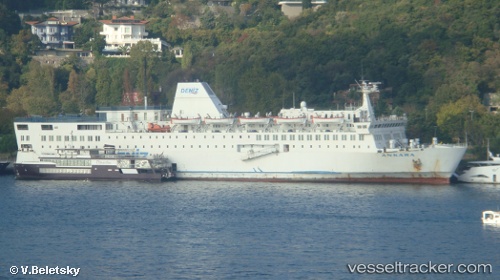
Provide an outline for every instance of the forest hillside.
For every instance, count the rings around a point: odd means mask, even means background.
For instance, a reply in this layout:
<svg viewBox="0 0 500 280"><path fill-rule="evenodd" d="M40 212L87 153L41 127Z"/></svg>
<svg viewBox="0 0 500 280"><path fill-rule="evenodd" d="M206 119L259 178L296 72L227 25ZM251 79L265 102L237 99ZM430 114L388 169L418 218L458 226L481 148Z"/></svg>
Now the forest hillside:
<svg viewBox="0 0 500 280"><path fill-rule="evenodd" d="M154 103L170 105L177 82L197 79L208 82L232 112L276 112L283 107L291 107L294 95L297 103L304 99L310 108L335 108L359 101L359 94L347 90L358 79L382 82L382 91L376 103L377 114L406 114L409 119L408 137L428 142L435 134L443 141L468 142L480 150L489 141L494 151L500 151L500 116L490 112L489 105L495 103L500 93L500 2L487 0L442 1L436 0L370 0L332 0L315 11L306 7L300 17L289 19L283 15L277 0L234 0L230 8L209 6L207 1L153 0L136 15L148 20L147 30L151 37L158 37L184 50L184 58L176 59L171 52L165 51L159 57L148 44L140 44L130 49L130 58L108 58L98 54L100 19L133 14L126 10L105 10L112 0L88 1L89 6L79 7L81 1L26 1L25 6L45 4L44 8L99 8L98 18L88 19L78 26L75 40L81 48L92 49L95 53L94 64L84 66L75 58L69 58L59 69L41 65L29 59L40 44L31 34L29 27L15 17L16 1L2 0L0 4L1 17L0 32L0 100L2 120L22 115L52 115L60 113L91 113L96 106L119 105L123 100L123 93L132 90L155 93ZM12 132L11 122L2 121L1 133L6 135Z"/></svg>

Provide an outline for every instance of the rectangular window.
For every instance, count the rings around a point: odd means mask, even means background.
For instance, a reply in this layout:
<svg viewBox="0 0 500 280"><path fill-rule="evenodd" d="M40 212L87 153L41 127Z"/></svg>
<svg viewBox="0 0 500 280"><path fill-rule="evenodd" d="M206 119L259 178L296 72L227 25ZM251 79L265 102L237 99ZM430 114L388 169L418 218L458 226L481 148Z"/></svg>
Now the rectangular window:
<svg viewBox="0 0 500 280"><path fill-rule="evenodd" d="M62 142L62 137L63 136L60 135L56 136L56 141L60 142L61 140Z"/></svg>
<svg viewBox="0 0 500 280"><path fill-rule="evenodd" d="M44 130L53 130L53 126L51 125L41 125L41 129Z"/></svg>
<svg viewBox="0 0 500 280"><path fill-rule="evenodd" d="M17 127L18 130L28 130L28 125L24 124L18 124Z"/></svg>
<svg viewBox="0 0 500 280"><path fill-rule="evenodd" d="M79 130L102 130L102 125L78 125L77 128Z"/></svg>
<svg viewBox="0 0 500 280"><path fill-rule="evenodd" d="M64 141L69 141L70 140L70 136L66 135L64 138Z"/></svg>

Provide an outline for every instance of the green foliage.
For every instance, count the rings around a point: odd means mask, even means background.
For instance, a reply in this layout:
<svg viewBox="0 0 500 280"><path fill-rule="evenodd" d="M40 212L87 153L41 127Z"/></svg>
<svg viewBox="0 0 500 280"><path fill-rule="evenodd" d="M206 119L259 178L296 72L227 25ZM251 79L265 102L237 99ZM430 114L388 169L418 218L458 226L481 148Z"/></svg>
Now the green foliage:
<svg viewBox="0 0 500 280"><path fill-rule="evenodd" d="M83 19L81 24L75 26L74 31L73 39L77 47L82 47L89 50L92 45L91 40L96 37L97 37L102 28L102 24L98 21L93 19Z"/></svg>
<svg viewBox="0 0 500 280"><path fill-rule="evenodd" d="M25 65L29 62L30 56L34 54L35 50L38 49L41 44L40 40L36 35L32 35L30 30L23 29L17 34L12 36L10 43L10 52L16 57L16 61L20 66Z"/></svg>
<svg viewBox="0 0 500 280"><path fill-rule="evenodd" d="M8 35L12 35L18 33L21 28L21 22L19 17L15 12L15 10L7 8L9 7L2 3L0 3L0 29L1 29Z"/></svg>
<svg viewBox="0 0 500 280"><path fill-rule="evenodd" d="M14 133L10 133L8 134L0 134L0 153L8 153L16 150L17 149L17 145L16 138ZM10 120L11 122L14 120Z"/></svg>
<svg viewBox="0 0 500 280"><path fill-rule="evenodd" d="M55 84L56 82L55 76L56 72L54 68L49 66L43 66L33 60L29 65L29 71L23 75L23 78L26 83L25 91L22 97L24 97L22 107L27 114L35 115L50 116L57 113L56 92Z"/></svg>
<svg viewBox="0 0 500 280"><path fill-rule="evenodd" d="M201 26L206 29L214 29L216 24L215 23L215 16L213 12L209 9L206 9L204 13L200 18Z"/></svg>
<svg viewBox="0 0 500 280"><path fill-rule="evenodd" d="M108 69L106 68L102 68L98 73L96 87L97 93L95 99L96 105L99 106L108 106L112 105L111 94L111 84L110 86L111 77Z"/></svg>
<svg viewBox="0 0 500 280"><path fill-rule="evenodd" d="M312 6L312 1L310 0L302 0L302 8L305 9L310 9Z"/></svg>

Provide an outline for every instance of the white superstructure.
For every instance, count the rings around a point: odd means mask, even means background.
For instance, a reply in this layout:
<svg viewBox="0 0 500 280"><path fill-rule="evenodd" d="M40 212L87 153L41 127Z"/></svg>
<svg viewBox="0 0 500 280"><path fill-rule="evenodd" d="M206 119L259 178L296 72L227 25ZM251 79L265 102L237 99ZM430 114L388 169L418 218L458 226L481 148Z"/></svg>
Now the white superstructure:
<svg viewBox="0 0 500 280"><path fill-rule="evenodd" d="M41 154L50 153L59 148L101 148L105 145L113 145L118 149L129 149L167 156L177 169L176 174L178 179L253 180L278 181L328 181L448 183L466 149L465 145L439 144L436 138L431 145L422 145L418 139L407 139L405 132L406 118L395 116L376 118L369 97L370 93L378 91L377 83L362 82L363 104L359 107L340 110L315 111L302 102L300 108L282 109L277 116L267 113L245 113L237 115L229 113L206 82L178 83L172 111L156 107L115 108L97 110L96 118L75 117L16 119L15 126L19 149L17 163L37 163Z"/></svg>

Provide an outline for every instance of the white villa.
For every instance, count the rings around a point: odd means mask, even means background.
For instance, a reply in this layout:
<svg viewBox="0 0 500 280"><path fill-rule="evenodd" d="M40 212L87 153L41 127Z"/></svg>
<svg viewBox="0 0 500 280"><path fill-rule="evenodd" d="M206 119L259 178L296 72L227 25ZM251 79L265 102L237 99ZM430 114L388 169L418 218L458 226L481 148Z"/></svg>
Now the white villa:
<svg viewBox="0 0 500 280"><path fill-rule="evenodd" d="M157 38L145 38L148 34L145 29L145 25L149 22L145 20L134 19L134 16L117 18L114 15L111 20L99 20L103 25L103 30L99 33L105 37L106 45L103 51L104 53L113 54L121 54L123 50L123 47L127 47L128 51L134 45L141 41L148 40L156 47L159 52L164 47L168 46L166 42Z"/></svg>

